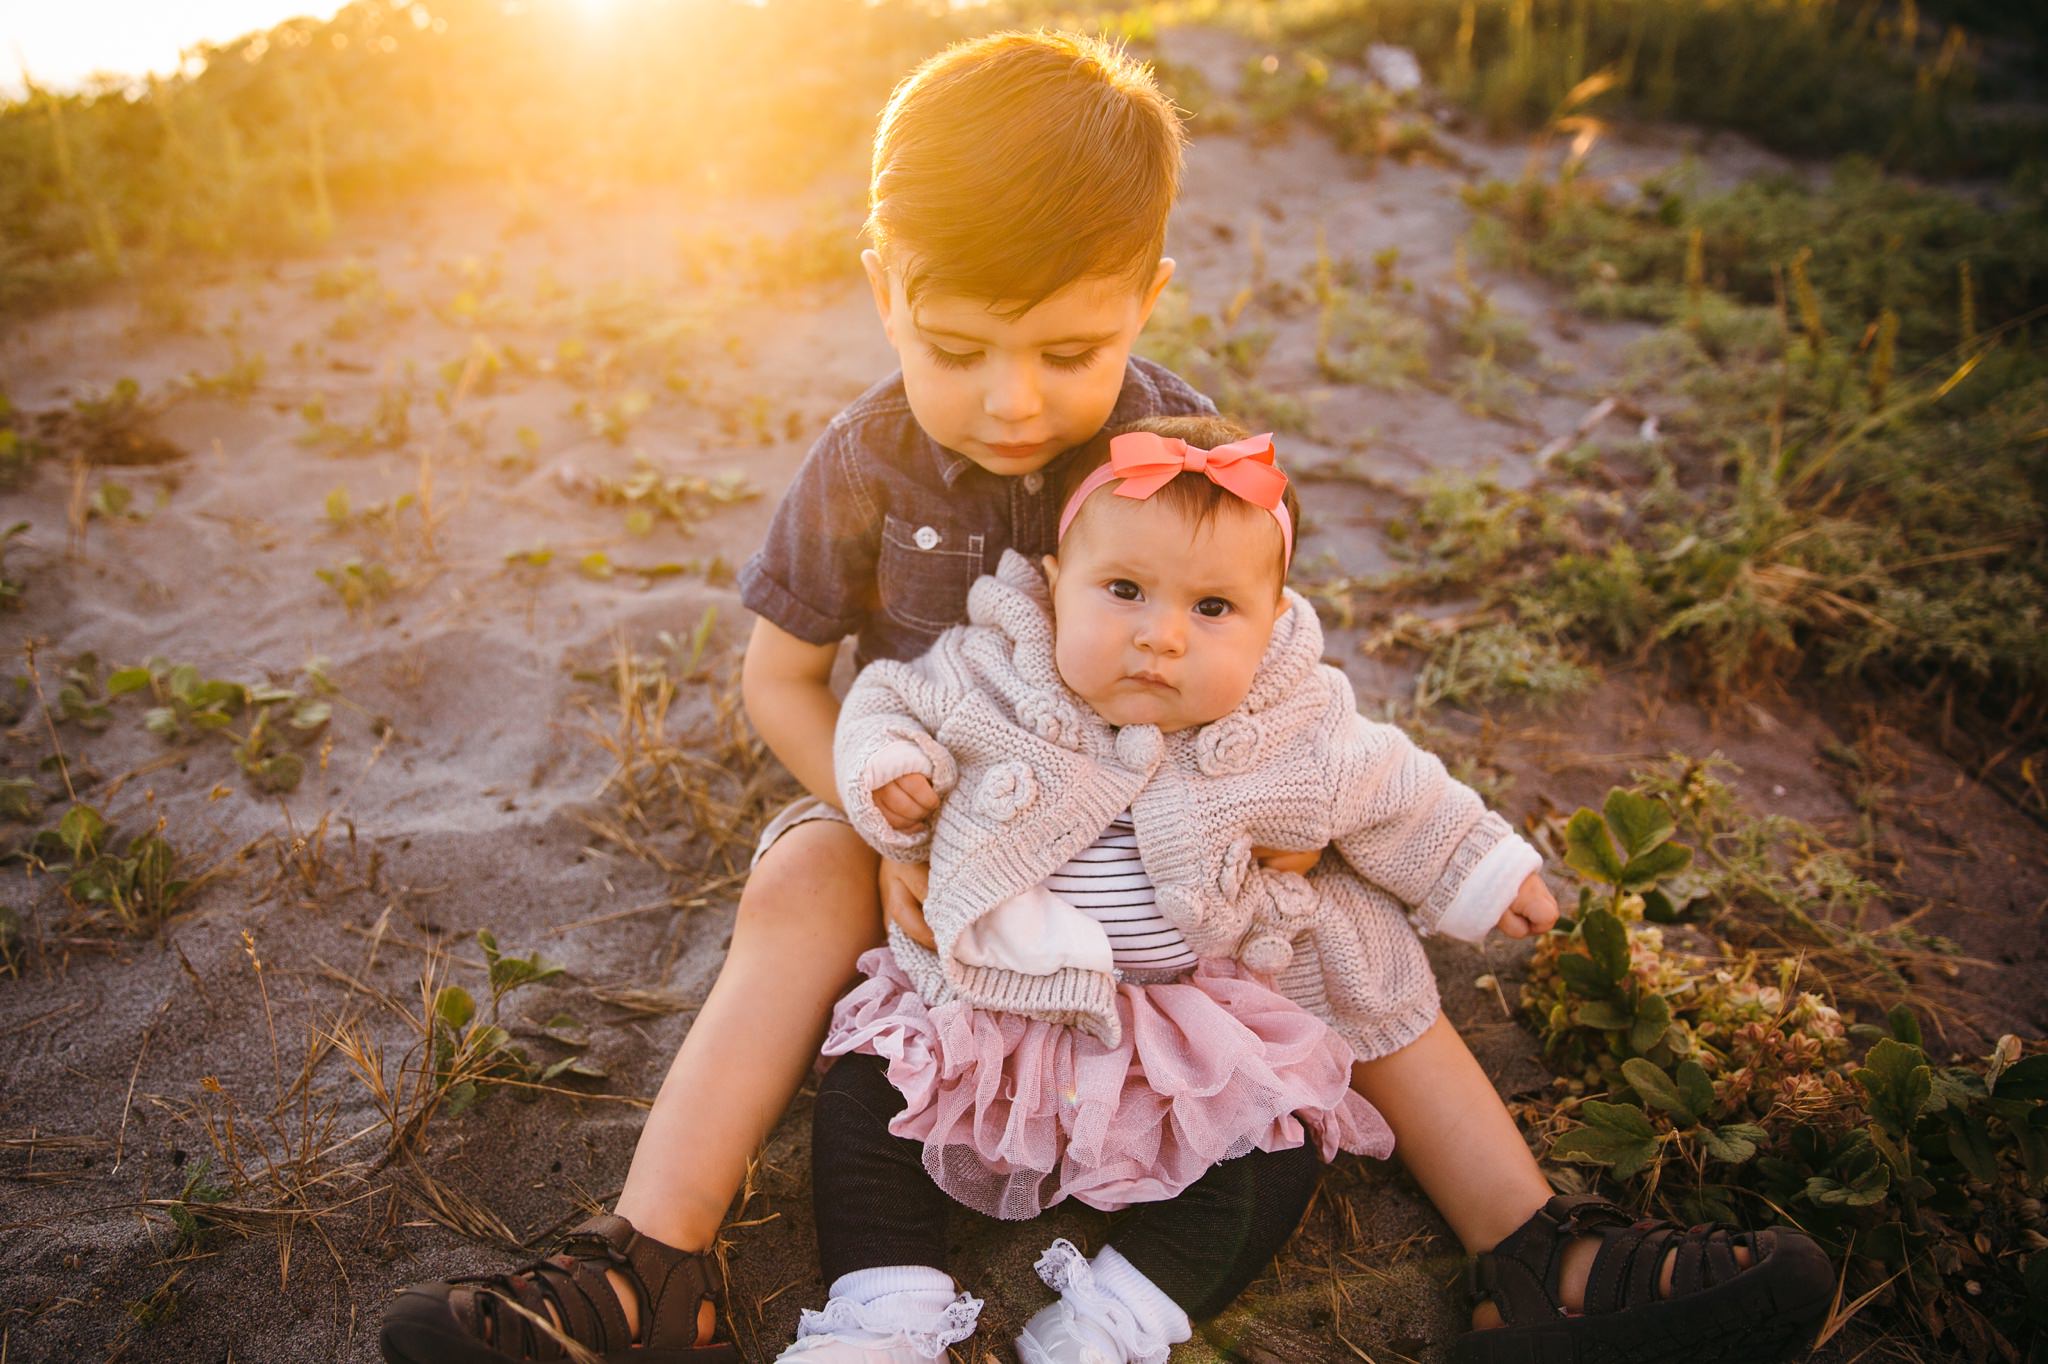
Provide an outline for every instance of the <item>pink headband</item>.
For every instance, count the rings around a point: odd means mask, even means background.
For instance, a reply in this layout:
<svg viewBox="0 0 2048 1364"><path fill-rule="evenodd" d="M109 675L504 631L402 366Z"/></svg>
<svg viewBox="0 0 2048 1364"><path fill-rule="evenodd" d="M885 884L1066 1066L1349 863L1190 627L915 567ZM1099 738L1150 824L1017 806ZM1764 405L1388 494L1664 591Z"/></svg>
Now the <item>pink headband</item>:
<svg viewBox="0 0 2048 1364"><path fill-rule="evenodd" d="M1094 470L1077 488L1062 510L1057 533L1062 540L1089 495L1113 480L1121 480L1115 495L1140 501L1148 498L1183 472L1201 473L1228 492L1273 514L1283 536L1283 570L1291 562L1294 530L1282 496L1289 479L1275 464L1270 432L1206 450L1176 438L1140 431L1120 434L1110 441L1108 462Z"/></svg>

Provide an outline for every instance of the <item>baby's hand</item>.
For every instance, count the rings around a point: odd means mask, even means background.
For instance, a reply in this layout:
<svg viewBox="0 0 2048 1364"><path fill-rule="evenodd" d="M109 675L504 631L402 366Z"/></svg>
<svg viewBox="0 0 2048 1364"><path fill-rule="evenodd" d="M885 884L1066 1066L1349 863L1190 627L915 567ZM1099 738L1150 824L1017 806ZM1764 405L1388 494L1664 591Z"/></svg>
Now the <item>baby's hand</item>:
<svg viewBox="0 0 2048 1364"><path fill-rule="evenodd" d="M1323 850L1293 851L1278 850L1261 846L1254 846L1251 850L1251 856L1267 870L1305 875L1315 867Z"/></svg>
<svg viewBox="0 0 2048 1364"><path fill-rule="evenodd" d="M1560 917L1558 904L1539 871L1531 873L1520 886L1514 899L1498 921L1498 928L1509 937L1521 938L1548 931Z"/></svg>
<svg viewBox="0 0 2048 1364"><path fill-rule="evenodd" d="M908 832L921 826L938 807L940 800L929 779L921 774L913 773L885 783L871 792L874 803L892 828L899 832Z"/></svg>

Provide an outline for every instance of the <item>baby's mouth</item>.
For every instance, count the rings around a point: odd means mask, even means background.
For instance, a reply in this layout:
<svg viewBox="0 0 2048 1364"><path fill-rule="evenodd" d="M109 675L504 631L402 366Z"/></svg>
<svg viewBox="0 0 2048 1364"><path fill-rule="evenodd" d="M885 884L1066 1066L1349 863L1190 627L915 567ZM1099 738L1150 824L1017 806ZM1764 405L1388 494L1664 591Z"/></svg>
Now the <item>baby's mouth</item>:
<svg viewBox="0 0 2048 1364"><path fill-rule="evenodd" d="M1148 686L1164 689L1174 689L1172 684L1162 675L1152 671L1144 671L1127 675L1126 680Z"/></svg>

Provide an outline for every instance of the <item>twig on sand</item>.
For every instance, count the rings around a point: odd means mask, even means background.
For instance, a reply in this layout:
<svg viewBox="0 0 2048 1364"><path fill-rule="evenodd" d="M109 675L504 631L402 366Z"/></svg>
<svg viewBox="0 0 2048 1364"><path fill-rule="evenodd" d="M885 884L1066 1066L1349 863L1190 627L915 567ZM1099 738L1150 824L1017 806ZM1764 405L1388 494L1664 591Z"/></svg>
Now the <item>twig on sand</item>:
<svg viewBox="0 0 2048 1364"><path fill-rule="evenodd" d="M130 1077L117 1134L113 1173L118 1173L122 1163L125 1140L125 1130L139 1073L155 1028L170 1004L170 995L166 993L145 1028Z"/></svg>

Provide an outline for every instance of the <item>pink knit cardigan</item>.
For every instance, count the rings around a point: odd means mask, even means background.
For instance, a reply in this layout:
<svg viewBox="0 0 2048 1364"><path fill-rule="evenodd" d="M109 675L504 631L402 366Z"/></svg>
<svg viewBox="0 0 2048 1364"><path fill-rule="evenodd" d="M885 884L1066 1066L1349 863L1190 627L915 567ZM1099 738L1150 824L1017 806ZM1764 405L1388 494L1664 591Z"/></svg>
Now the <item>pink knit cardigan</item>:
<svg viewBox="0 0 2048 1364"><path fill-rule="evenodd" d="M1541 861L1479 797L1395 727L1360 716L1348 678L1321 662L1322 634L1313 608L1292 590L1244 703L1211 725L1165 735L1152 725L1110 727L1064 685L1055 668L1049 593L1041 570L1021 555L1006 551L996 574L981 578L969 593L969 623L947 631L921 659L873 663L855 682L839 715L834 764L853 827L886 857L931 864L925 916L936 938L936 955L892 928L892 949L928 1004L961 997L974 1005L1070 1023L1112 1040L1117 1030L1113 974L1070 967L1045 976L957 962L951 950L962 929L1008 898L1038 885L1129 808L1160 911L1202 956L1235 957L1329 1021L1366 1056L1387 1050L1365 1019L1386 995L1372 958L1389 931L1407 934L1406 960L1421 963L1412 932L1451 931L1476 940L1496 921L1511 895L1501 891ZM904 741L916 745L943 803L929 831L895 832L875 805L862 777L877 752ZM1329 849L1313 888L1305 877L1259 868L1250 849ZM1412 911L1414 928L1375 908L1391 895Z"/></svg>

